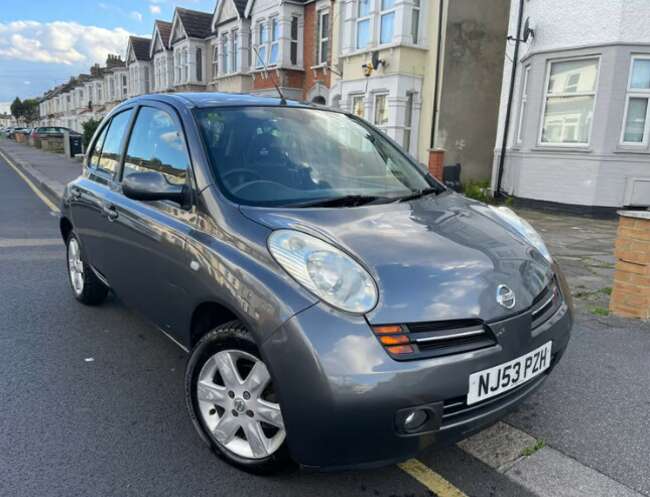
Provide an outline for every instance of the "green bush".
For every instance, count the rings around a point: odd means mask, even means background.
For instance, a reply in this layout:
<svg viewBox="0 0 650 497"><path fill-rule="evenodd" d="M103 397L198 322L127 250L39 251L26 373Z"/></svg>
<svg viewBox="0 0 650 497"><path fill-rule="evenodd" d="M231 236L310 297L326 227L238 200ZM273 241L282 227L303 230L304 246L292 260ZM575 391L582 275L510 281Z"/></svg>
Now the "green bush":
<svg viewBox="0 0 650 497"><path fill-rule="evenodd" d="M489 183L488 179L483 181L469 181L463 185L463 191L464 195L470 198L486 203L493 203L494 200L489 189Z"/></svg>
<svg viewBox="0 0 650 497"><path fill-rule="evenodd" d="M91 119L82 124L83 130L83 137L84 147L86 148L88 147L93 136L95 132L101 121L99 120Z"/></svg>

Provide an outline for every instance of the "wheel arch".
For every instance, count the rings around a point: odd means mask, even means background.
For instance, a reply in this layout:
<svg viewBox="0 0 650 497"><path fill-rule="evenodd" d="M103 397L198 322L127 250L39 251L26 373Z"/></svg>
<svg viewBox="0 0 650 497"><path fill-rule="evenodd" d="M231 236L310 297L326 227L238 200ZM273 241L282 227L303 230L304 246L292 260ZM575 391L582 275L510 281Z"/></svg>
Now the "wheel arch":
<svg viewBox="0 0 650 497"><path fill-rule="evenodd" d="M59 224L60 232L65 243L67 240L69 235L72 231L73 230L73 226L71 222L67 217L63 216L60 220Z"/></svg>
<svg viewBox="0 0 650 497"><path fill-rule="evenodd" d="M208 300L197 305L192 314L190 323L189 348L193 348L204 335L216 327L233 320L240 320L246 327L246 322L240 316L227 306L220 303L215 300Z"/></svg>

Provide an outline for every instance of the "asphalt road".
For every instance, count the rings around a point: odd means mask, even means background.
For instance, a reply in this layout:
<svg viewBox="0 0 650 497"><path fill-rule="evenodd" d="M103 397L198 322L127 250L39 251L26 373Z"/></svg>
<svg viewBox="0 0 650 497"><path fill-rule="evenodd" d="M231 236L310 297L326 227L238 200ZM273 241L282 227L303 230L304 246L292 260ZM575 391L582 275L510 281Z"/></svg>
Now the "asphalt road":
<svg viewBox="0 0 650 497"><path fill-rule="evenodd" d="M72 297L66 277L64 248L58 232L57 219L12 170L0 160L0 382L0 496L22 497L45 496L213 496L422 497L434 494L396 466L376 470L323 473L296 471L264 479L234 469L215 457L196 435L185 411L183 396L183 372L187 356L169 340L112 296L102 307L85 308ZM527 497L531 494L457 448L424 452L420 459L471 497Z"/></svg>

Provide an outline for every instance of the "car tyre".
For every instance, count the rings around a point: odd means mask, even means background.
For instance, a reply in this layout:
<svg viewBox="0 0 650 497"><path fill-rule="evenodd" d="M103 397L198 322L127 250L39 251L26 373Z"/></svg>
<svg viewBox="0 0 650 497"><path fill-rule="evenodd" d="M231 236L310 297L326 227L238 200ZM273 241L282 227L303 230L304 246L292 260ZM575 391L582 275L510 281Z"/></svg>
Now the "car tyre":
<svg viewBox="0 0 650 497"><path fill-rule="evenodd" d="M193 423L199 434L218 456L234 466L254 474L271 474L292 468L286 441L286 434L279 411L279 405L273 389L271 378L254 341L242 323L236 320L221 325L204 335L192 350L185 374L186 404ZM248 385L252 385L253 371L265 371L258 376L267 378L268 383L248 392ZM272 405L276 417L272 420L276 425L267 425L264 419L270 419L271 410L263 411ZM238 373L234 381L226 364L233 364ZM258 428L252 428L243 423L254 423ZM246 443L252 452L247 454ZM255 443L247 441L251 432L251 438ZM236 359L229 363L227 357ZM235 430L237 423L242 424ZM237 402L246 404L237 406ZM229 428L221 428L227 424ZM256 445L258 450L252 450Z"/></svg>
<svg viewBox="0 0 650 497"><path fill-rule="evenodd" d="M108 293L109 289L97 276L92 269L87 263L79 240L75 234L71 232L68 237L66 243L66 252L68 267L68 277L74 297L80 302L86 305L93 306L101 304L105 299Z"/></svg>

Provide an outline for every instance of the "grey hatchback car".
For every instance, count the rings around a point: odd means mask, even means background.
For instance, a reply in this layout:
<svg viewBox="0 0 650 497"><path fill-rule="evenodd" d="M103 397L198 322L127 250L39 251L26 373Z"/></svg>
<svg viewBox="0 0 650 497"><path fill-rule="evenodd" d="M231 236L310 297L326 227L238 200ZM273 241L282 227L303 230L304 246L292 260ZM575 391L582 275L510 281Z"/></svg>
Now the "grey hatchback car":
<svg viewBox="0 0 650 497"><path fill-rule="evenodd" d="M122 103L103 120L91 142L82 175L65 187L60 225L66 245L69 279L74 296L84 304L97 305L112 291L124 303L140 313L189 354L185 376L187 409L198 433L222 458L251 472L271 472L293 462L305 467L330 469L384 465L409 458L428 446L453 442L496 422L540 386L559 360L568 344L573 317L571 298L565 279L535 229L508 209L486 206L449 190L425 172L389 138L363 120L343 112L286 100L239 95L203 93L143 96Z"/></svg>

